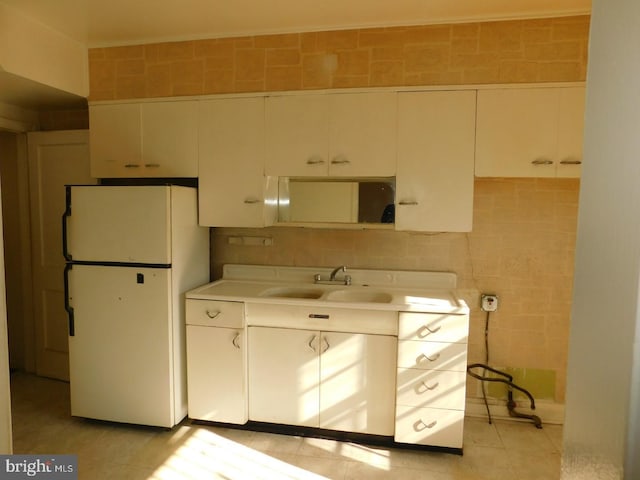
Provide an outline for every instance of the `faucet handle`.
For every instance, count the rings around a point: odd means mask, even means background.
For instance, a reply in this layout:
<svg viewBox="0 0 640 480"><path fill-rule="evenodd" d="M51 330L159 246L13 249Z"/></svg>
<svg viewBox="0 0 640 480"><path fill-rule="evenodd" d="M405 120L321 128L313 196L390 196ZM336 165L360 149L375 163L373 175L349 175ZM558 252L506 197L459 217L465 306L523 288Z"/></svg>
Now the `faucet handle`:
<svg viewBox="0 0 640 480"><path fill-rule="evenodd" d="M351 285L352 281L351 275L345 275L344 278L344 284L347 285Z"/></svg>

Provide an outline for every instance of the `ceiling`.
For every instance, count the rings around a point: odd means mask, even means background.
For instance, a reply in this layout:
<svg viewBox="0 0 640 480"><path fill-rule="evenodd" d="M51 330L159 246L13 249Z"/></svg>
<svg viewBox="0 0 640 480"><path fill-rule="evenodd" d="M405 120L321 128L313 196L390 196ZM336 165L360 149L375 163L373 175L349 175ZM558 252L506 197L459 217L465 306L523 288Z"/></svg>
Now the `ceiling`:
<svg viewBox="0 0 640 480"><path fill-rule="evenodd" d="M234 36L388 26L411 25L574 15L590 13L591 0L0 0L5 5L91 48L99 47ZM76 106L85 99L0 71L0 101L32 109Z"/></svg>
<svg viewBox="0 0 640 480"><path fill-rule="evenodd" d="M132 0L0 0L7 5L91 47L147 43L162 41L258 34L369 27L407 25L556 16L589 13L592 0Z"/></svg>

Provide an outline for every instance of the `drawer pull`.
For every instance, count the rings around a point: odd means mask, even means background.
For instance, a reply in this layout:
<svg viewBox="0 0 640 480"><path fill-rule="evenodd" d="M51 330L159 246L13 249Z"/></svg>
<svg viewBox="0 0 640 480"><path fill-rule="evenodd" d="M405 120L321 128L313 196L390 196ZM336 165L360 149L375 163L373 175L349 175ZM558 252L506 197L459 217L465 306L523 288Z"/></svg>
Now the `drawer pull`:
<svg viewBox="0 0 640 480"><path fill-rule="evenodd" d="M213 319L217 318L220 314L221 313L220 311L216 311L214 312L210 310L206 310L206 313L209 318Z"/></svg>
<svg viewBox="0 0 640 480"><path fill-rule="evenodd" d="M330 317L330 315L326 314L309 314L308 317L314 319L329 319Z"/></svg>
<svg viewBox="0 0 640 480"><path fill-rule="evenodd" d="M434 327L427 325L425 325L418 330L418 337L423 338L427 337L428 335L433 334L437 332L441 329L441 325Z"/></svg>
<svg viewBox="0 0 640 480"><path fill-rule="evenodd" d="M418 356L417 361L416 363L420 363L423 359L425 359L431 362L433 362L437 361L440 357L440 353L439 352L431 356L426 355L423 353Z"/></svg>
<svg viewBox="0 0 640 480"><path fill-rule="evenodd" d="M435 420L428 424L425 424L422 419L421 419L414 423L414 429L417 431L422 431L426 429L430 429L436 426L437 425L437 421Z"/></svg>
<svg viewBox="0 0 640 480"><path fill-rule="evenodd" d="M431 385L426 384L426 382L421 382L415 390L419 393L423 393L427 391L431 391L436 389L439 385L439 382L435 382L435 384Z"/></svg>
<svg viewBox="0 0 640 480"><path fill-rule="evenodd" d="M238 333L237 331L236 334L232 340L232 343L235 348L240 349L240 346L238 342L240 335L239 331Z"/></svg>

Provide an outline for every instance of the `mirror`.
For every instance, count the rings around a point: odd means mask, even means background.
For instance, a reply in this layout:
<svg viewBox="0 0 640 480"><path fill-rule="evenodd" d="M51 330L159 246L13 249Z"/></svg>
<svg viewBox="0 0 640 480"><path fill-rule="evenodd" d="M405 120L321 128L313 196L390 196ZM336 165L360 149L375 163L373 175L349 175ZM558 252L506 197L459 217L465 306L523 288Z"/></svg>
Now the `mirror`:
<svg viewBox="0 0 640 480"><path fill-rule="evenodd" d="M395 178L306 178L280 177L278 197L278 223L335 223L358 224L394 224Z"/></svg>

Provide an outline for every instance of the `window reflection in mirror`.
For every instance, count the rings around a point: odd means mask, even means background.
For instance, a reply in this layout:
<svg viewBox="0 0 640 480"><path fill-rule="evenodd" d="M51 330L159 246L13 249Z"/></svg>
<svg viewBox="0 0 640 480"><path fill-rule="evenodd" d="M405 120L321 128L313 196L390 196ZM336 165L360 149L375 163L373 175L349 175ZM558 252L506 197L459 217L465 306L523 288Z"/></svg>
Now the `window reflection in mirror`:
<svg viewBox="0 0 640 480"><path fill-rule="evenodd" d="M278 221L286 223L330 223L371 224L394 223L395 178L339 179L335 178L325 179L280 177L279 183Z"/></svg>

